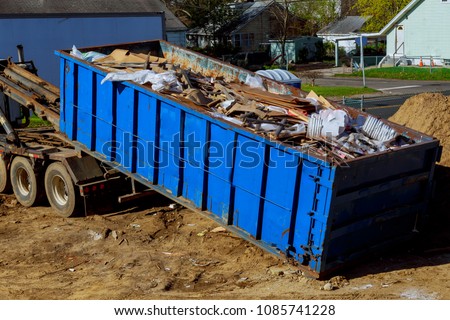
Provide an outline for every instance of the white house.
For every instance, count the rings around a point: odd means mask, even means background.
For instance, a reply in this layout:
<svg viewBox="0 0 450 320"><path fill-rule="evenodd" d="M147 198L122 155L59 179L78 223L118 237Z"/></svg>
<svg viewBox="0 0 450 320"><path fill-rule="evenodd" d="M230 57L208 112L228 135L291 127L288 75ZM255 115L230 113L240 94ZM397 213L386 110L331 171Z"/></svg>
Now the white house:
<svg viewBox="0 0 450 320"><path fill-rule="evenodd" d="M23 45L25 52L25 60L33 60L38 70L38 75L58 86L59 79L59 69L58 60L53 51L59 49L70 49L74 44L78 47L91 46L156 39L165 39L184 46L186 27L158 0L129 1L117 0L105 0L85 1L63 0L2 0L0 6L0 29L3 33L0 49L0 58L16 57L16 45Z"/></svg>
<svg viewBox="0 0 450 320"><path fill-rule="evenodd" d="M429 65L432 58L435 65L450 64L450 0L413 0L378 33L386 36L387 42L387 55L390 59L395 58L395 62L401 60L417 65L422 57L423 63Z"/></svg>
<svg viewBox="0 0 450 320"><path fill-rule="evenodd" d="M386 37L386 57L378 64L397 65L400 63L416 65L420 65L420 60L425 65L450 65L450 35L448 31L450 28L450 0L412 0L390 21L386 25L383 29L376 33L369 33L363 34L364 37L371 38Z"/></svg>

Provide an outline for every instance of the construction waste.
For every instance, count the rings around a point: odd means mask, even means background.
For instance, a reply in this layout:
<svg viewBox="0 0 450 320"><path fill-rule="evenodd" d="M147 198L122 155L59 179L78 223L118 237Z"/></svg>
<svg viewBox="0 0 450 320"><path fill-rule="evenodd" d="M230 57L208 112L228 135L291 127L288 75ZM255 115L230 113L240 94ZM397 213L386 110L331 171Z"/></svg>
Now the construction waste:
<svg viewBox="0 0 450 320"><path fill-rule="evenodd" d="M167 62L164 58L117 49L107 56L93 52L81 53L74 47L72 54L79 58L88 60L108 73L102 82L111 81L130 81L149 86L158 93L168 95L182 103L201 108L215 118L219 118L273 140L288 144L302 152L312 152L327 161L338 165L347 160L384 151L391 150L415 143L410 137L404 136L392 128L386 121L358 112L349 112L311 91L305 98L268 92L262 77L256 74L247 76L246 81L242 83L228 83L221 77L207 77L189 70L182 69L178 66Z"/></svg>

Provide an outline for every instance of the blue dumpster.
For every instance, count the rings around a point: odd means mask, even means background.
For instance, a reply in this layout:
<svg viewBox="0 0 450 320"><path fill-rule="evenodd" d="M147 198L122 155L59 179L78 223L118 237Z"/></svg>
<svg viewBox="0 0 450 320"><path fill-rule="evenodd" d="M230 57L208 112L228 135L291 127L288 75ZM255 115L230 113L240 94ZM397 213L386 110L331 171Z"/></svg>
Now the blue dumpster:
<svg viewBox="0 0 450 320"><path fill-rule="evenodd" d="M417 139L417 143L395 150L360 157L339 165L320 155L269 139L227 121L213 117L202 108L154 91L147 86L125 81L100 83L108 72L97 65L72 57L67 49L55 52L60 57L61 83L61 106L60 127L62 132L82 150L110 164L125 174L185 206L209 217L235 233L270 252L289 259L309 274L319 277L411 238L424 219L430 194L435 163L438 153L438 141L407 128L391 124L398 132ZM104 46L83 49L108 54L117 48L164 57L167 61L205 75L243 82L253 73L162 41L147 42ZM268 91L304 97L305 93L291 86L268 80ZM352 109L345 109L352 113L360 113Z"/></svg>

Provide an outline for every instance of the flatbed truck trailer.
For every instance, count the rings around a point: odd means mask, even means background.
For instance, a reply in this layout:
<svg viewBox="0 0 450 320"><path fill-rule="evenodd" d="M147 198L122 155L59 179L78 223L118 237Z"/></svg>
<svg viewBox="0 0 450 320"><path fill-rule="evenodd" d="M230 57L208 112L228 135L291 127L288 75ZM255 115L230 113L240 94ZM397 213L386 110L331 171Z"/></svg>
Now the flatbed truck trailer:
<svg viewBox="0 0 450 320"><path fill-rule="evenodd" d="M11 59L0 61L0 96L1 100L0 121L3 130L0 134L0 193L9 193L13 192L19 203L27 208L47 201L58 215L68 217L83 213L87 214L91 198L115 195L120 203L146 195L148 192L113 168L78 149L63 135L59 132L59 89L36 75L34 65L31 61L14 64ZM46 122L43 126L29 128L30 118L33 114Z"/></svg>

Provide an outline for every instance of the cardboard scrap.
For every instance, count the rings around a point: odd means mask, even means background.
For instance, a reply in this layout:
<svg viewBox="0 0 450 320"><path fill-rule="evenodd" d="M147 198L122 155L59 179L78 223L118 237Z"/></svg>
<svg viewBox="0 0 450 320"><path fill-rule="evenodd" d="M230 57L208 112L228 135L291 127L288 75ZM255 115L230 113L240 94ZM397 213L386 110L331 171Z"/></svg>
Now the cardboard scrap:
<svg viewBox="0 0 450 320"><path fill-rule="evenodd" d="M115 49L112 53L106 56L95 61L95 64L102 65L110 65L141 64L143 65L147 62L154 63L165 63L166 59L149 55L137 53L133 53L128 50L120 49Z"/></svg>
<svg viewBox="0 0 450 320"><path fill-rule="evenodd" d="M185 92L184 93L188 99L194 102L195 104L203 106L207 106L208 104L212 102L212 99L206 97L203 93L203 92L198 89L187 89L183 91Z"/></svg>
<svg viewBox="0 0 450 320"><path fill-rule="evenodd" d="M229 116L236 112L249 112L253 113L258 116L258 117L263 118L267 115L265 112L258 109L255 103L253 101L253 103L245 105L238 103L234 104L231 108L231 109L226 112L226 115Z"/></svg>

